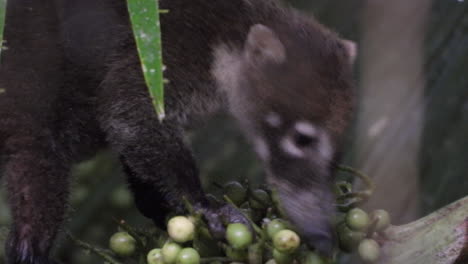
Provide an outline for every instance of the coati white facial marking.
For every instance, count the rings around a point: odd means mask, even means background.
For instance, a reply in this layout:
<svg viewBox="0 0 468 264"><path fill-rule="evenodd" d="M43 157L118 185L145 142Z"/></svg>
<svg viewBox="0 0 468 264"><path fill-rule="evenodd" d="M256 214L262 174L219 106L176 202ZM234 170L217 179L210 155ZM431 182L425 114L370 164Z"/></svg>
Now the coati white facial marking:
<svg viewBox="0 0 468 264"><path fill-rule="evenodd" d="M212 64L211 73L217 83L219 88L224 91L228 93L234 91L238 84L238 77L240 73L240 65L241 61L239 51L229 47L224 44L220 44L220 45L213 48L214 60Z"/></svg>
<svg viewBox="0 0 468 264"><path fill-rule="evenodd" d="M295 128L297 131L299 133L312 138L317 136L317 129L313 125L306 121L300 121L295 124Z"/></svg>
<svg viewBox="0 0 468 264"><path fill-rule="evenodd" d="M297 145L293 138L289 136L283 138L280 144L281 144L281 148L282 148L284 152L296 158L303 158L305 155L304 150L303 150L297 146Z"/></svg>
<svg viewBox="0 0 468 264"><path fill-rule="evenodd" d="M258 137L253 140L256 153L264 160L266 161L270 160L270 151L267 144L266 143L262 138Z"/></svg>
<svg viewBox="0 0 468 264"><path fill-rule="evenodd" d="M266 116L265 120L270 126L275 127L280 127L282 123L281 117L276 113L272 112Z"/></svg>

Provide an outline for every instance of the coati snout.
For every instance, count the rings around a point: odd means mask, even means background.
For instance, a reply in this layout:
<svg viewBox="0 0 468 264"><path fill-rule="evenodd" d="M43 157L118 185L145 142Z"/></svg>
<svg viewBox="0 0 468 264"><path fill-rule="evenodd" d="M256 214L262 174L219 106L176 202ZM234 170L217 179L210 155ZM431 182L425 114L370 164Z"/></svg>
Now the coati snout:
<svg viewBox="0 0 468 264"><path fill-rule="evenodd" d="M320 27L302 21L300 26L291 22L290 24L252 25L242 50L231 49L227 46L220 46L217 50L215 67L213 71L218 81L228 94L231 109L243 128L263 163L267 172L267 180L278 192L287 214L313 246L325 253L331 252L333 240L330 218L334 210L331 186L333 179L333 170L339 151L340 141L350 117L353 103L352 61L355 55L354 43L339 38L332 33Z"/></svg>

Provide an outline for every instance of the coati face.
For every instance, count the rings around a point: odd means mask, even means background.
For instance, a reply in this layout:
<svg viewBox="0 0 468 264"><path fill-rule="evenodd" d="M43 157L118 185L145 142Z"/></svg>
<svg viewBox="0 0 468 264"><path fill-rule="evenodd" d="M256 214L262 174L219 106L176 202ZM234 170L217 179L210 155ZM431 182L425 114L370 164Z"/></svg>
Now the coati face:
<svg viewBox="0 0 468 264"><path fill-rule="evenodd" d="M333 178L333 169L338 156L341 139L351 117L353 106L353 89L351 62L356 53L354 43L342 40L319 25L313 22L304 24L273 25L267 26L259 24L252 26L242 50L235 50L222 46L216 50L216 60L213 72L221 87L225 89L229 99L231 110L238 119L265 166L268 182L277 190L287 215L300 230L311 245L325 253L330 253L333 239L330 218L334 210L334 199L331 189Z"/></svg>

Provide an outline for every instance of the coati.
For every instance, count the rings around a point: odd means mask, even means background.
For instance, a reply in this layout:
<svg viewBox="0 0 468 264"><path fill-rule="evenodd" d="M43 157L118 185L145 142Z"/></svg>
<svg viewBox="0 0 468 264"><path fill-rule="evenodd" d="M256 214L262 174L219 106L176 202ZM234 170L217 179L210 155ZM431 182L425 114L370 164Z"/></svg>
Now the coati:
<svg viewBox="0 0 468 264"><path fill-rule="evenodd" d="M269 183L277 189L287 214L310 245L325 253L332 249L333 235L329 219L333 209L333 199L330 188L333 177L332 171L338 156L344 131L350 120L353 108L352 61L356 53L354 43L344 40L308 16L282 6L273 0L160 0L160 7L171 11L162 15L163 55L167 69L164 76L171 81L165 88L167 115L163 122L158 121L145 86L124 1L114 0L16 0L8 2L5 35L7 50L1 53L0 84L6 91L0 95L0 149L3 177L6 182L14 222L6 246L8 263L51 263L49 252L65 215L71 164L92 156L100 148L108 146L118 154L139 210L158 224L164 224L164 212L182 210L181 197L186 195L203 213L215 235L223 234L223 222L246 222L241 214L228 205L210 205L201 187L196 166L189 147L184 140L184 130L219 109L226 109L236 118L264 165Z"/></svg>

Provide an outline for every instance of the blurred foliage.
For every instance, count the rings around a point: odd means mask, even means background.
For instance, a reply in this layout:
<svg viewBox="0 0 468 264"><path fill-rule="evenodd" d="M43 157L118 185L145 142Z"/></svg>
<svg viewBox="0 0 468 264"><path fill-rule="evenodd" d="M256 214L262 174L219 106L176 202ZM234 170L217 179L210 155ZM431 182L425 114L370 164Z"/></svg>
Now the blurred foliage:
<svg viewBox="0 0 468 264"><path fill-rule="evenodd" d="M423 198L422 203L424 212L428 213L468 194L468 65L468 1L451 1L434 1L433 12L430 23L427 41L427 60L426 64L428 84L426 91L426 117L421 154L421 179L423 191Z"/></svg>
<svg viewBox="0 0 468 264"><path fill-rule="evenodd" d="M5 22L5 17L7 0L0 0L0 56L3 46L4 42L3 41L3 30Z"/></svg>
<svg viewBox="0 0 468 264"><path fill-rule="evenodd" d="M435 1L427 45L427 71L428 75L427 102L427 115L421 154L422 181L424 193L423 203L426 213L468 194L468 183L467 179L468 163L466 158L468 146L468 50L468 3L451 0ZM132 198L125 185L125 178L115 156L105 150L92 159L74 167L69 218L65 227L79 238L94 244L106 246L110 236L117 228L112 219L124 219L136 227L152 224L137 212L132 203ZM206 189L213 191L213 183L223 183L229 180L248 178L255 183L261 183L263 175L260 165L232 119L221 114L216 116L202 127L189 135L201 172L202 181ZM315 0L289 0L291 4L314 13L320 21L338 31L344 37L359 42L360 11L363 1L357 0L339 1ZM56 252L59 259L66 263L103 263L100 260L77 248L62 237L59 241ZM5 192L3 187L0 191L0 245L2 245L6 233L5 228L11 220L5 201ZM3 259L3 246L0 246L0 264Z"/></svg>
<svg viewBox="0 0 468 264"><path fill-rule="evenodd" d="M145 225L150 223L138 213L133 204L133 199L128 189L126 188L125 179L117 160L114 155L104 150L98 154L92 159L75 166L72 173L73 177L72 191L70 197L70 202L69 219L65 228L77 236L81 239L103 245L106 245L110 235L117 231L117 226L114 221L118 219L125 219L130 223L138 225ZM96 257L83 250L79 250L68 240L61 238L59 241L59 251L57 252L64 263L100 263Z"/></svg>

